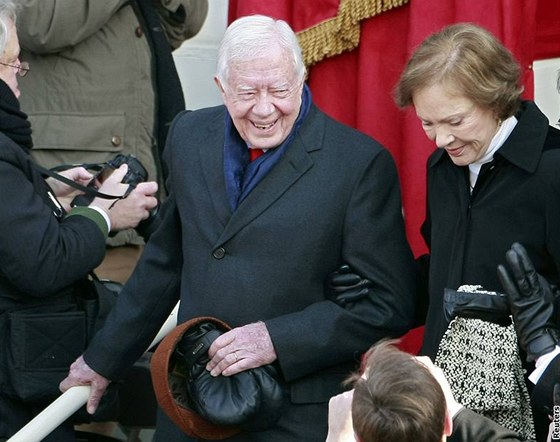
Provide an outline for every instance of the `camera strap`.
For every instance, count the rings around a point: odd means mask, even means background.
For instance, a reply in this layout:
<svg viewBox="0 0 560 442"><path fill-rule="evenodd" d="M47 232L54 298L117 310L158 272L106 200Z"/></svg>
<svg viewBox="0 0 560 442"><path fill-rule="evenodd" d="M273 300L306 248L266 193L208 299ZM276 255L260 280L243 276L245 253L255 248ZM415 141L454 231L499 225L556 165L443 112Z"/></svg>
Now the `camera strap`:
<svg viewBox="0 0 560 442"><path fill-rule="evenodd" d="M83 167L86 169L94 170L98 167L100 169L103 165L98 163L92 164L62 165L51 169L45 168L37 164L33 163L33 165L41 174L49 176L68 185L69 186L81 191L86 195L92 197L97 197L105 199L123 199L127 197L134 187L131 184L123 195L114 195L106 194L95 189L95 188L84 186L71 180L56 172L76 167Z"/></svg>

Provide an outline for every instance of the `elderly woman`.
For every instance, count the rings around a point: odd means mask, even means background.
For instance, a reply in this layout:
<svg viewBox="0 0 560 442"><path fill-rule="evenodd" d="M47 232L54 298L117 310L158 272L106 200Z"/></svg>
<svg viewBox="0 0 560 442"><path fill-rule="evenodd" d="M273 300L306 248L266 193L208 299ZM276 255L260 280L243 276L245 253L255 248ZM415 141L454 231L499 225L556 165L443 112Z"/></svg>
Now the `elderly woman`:
<svg viewBox="0 0 560 442"><path fill-rule="evenodd" d="M560 262L560 131L550 126L546 117L532 101L522 101L521 70L513 55L490 33L477 25L464 23L451 25L430 36L420 44L408 62L395 89L396 102L400 107L413 106L427 136L435 142L437 149L429 158L427 168L427 215L421 231L430 250L429 284L429 305L426 322L423 352L433 358L448 326L443 307L444 290L469 285L481 286L490 291L503 291L496 270L513 242L518 241L525 246L538 271L548 279L557 282Z"/></svg>
<svg viewBox="0 0 560 442"><path fill-rule="evenodd" d="M109 231L133 227L149 215L149 211L158 204L153 195L158 188L155 182L140 183L125 199L116 200L95 198L89 207L75 207L66 212L64 203L75 191L72 187L50 178L45 181L28 154L32 146L31 128L26 115L20 110L18 78L28 74L29 66L19 59L20 48L16 28L16 1L0 0L0 181L2 209L0 213L0 344L0 440L10 437L56 396L60 379L56 379L56 373L64 373L74 350L81 351L85 338L82 303L83 285L89 274L101 261L105 252L105 242ZM123 166L105 180L99 191L111 195L122 195L129 187L121 182L128 168ZM92 179L92 174L79 166L63 173L67 179L83 184ZM74 440L72 427L68 422L45 440Z"/></svg>

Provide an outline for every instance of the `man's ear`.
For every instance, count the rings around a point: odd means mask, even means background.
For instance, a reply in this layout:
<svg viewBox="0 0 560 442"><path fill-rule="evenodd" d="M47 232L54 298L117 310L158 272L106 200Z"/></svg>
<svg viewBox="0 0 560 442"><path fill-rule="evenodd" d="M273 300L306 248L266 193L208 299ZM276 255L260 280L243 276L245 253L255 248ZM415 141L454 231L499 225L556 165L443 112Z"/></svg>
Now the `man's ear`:
<svg viewBox="0 0 560 442"><path fill-rule="evenodd" d="M445 414L444 429L444 436L451 436L451 435L453 431L453 421L448 411L447 410Z"/></svg>
<svg viewBox="0 0 560 442"><path fill-rule="evenodd" d="M214 81L218 87L220 91L221 94L224 94L225 92L224 88L219 79L217 78L219 77L214 77Z"/></svg>

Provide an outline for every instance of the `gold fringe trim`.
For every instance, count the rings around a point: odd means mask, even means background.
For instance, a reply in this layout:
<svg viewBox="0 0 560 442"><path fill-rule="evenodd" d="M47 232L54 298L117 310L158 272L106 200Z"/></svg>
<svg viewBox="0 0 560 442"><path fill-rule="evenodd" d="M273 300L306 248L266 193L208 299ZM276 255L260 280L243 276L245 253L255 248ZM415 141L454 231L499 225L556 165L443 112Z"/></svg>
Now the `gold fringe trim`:
<svg viewBox="0 0 560 442"><path fill-rule="evenodd" d="M369 18L396 7L406 4L410 0L340 0L338 15L297 33L298 38L303 54L305 65L309 67L324 59L355 49L358 45L360 40L360 21Z"/></svg>

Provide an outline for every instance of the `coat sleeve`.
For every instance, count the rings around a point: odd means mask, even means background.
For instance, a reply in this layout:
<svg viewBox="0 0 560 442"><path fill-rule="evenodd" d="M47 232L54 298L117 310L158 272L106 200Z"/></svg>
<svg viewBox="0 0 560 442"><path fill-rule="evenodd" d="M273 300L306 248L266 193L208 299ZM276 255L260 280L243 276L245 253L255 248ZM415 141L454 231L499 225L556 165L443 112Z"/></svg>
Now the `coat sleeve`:
<svg viewBox="0 0 560 442"><path fill-rule="evenodd" d="M46 185L39 174L33 174L35 181L30 181L29 175L12 160L1 159L0 164L0 188L2 188L2 210L0 214L0 251L0 278L7 280L13 289L30 296L45 297L53 294L72 283L84 277L100 263L105 253L105 236L94 221L78 215L65 218L59 222L46 202ZM11 147L4 144L0 148L6 151Z"/></svg>
<svg viewBox="0 0 560 442"><path fill-rule="evenodd" d="M79 0L26 0L18 15L18 34L21 46L26 49L37 54L43 54L54 53L75 45L86 39L103 27L119 9L129 1L127 0L105 0L101 1Z"/></svg>
<svg viewBox="0 0 560 442"><path fill-rule="evenodd" d="M120 293L116 304L111 311L102 327L90 342L83 356L87 364L98 373L111 380L117 380L126 369L133 365L140 356L144 353L180 298L181 280L183 261L181 220L177 208L173 179L170 175L166 184L169 191L157 215L161 217L156 230L152 233L132 274ZM169 145L164 154L169 165L171 152ZM172 138L175 125L171 125L168 141Z"/></svg>
<svg viewBox="0 0 560 442"><path fill-rule="evenodd" d="M345 309L328 300L316 302L302 310L265 321L274 344L285 379L291 381L325 368L358 359L361 354L380 339L401 336L409 330L412 324L415 298L415 272L413 258L405 235L398 179L394 163L389 153L383 149L358 171L349 200L339 202L345 209L344 224L342 228L342 252L341 261L347 263L361 275L371 280L374 285L370 296Z"/></svg>
<svg viewBox="0 0 560 442"><path fill-rule="evenodd" d="M85 362L97 372L109 379L115 380L143 354L179 300L182 260L180 224L172 192L161 206L162 221L151 237L133 273L120 293L116 303L103 326L90 343L84 355Z"/></svg>
<svg viewBox="0 0 560 442"><path fill-rule="evenodd" d="M451 436L448 440L451 442L469 442L473 441L484 442L516 442L523 441L518 434L503 427L493 421L470 410L466 409L462 409L453 420L453 432Z"/></svg>
<svg viewBox="0 0 560 442"><path fill-rule="evenodd" d="M556 385L560 385L560 355L557 355L550 363L536 384L531 394L531 400L533 404L547 414L552 414L553 406L558 404L554 404L554 388Z"/></svg>

